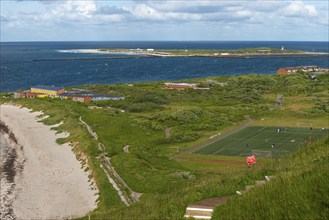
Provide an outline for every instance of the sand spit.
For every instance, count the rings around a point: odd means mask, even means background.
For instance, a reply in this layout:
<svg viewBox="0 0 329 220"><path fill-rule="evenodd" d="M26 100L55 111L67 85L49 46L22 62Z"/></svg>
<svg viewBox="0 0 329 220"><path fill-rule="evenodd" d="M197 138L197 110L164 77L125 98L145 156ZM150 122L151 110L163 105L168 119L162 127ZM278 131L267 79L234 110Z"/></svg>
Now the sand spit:
<svg viewBox="0 0 329 220"><path fill-rule="evenodd" d="M0 105L0 119L12 133L17 141L17 145L10 137L10 133L2 133L3 140L0 145L1 155L1 167L8 161L6 166L7 170L13 172L8 176L3 175L5 170L1 168L1 187L0 195L1 201L6 200L6 204L1 203L1 219L65 219L78 217L86 215L96 207L97 195L98 191L88 178L88 174L82 170L80 162L76 158L69 144L60 145L56 144L56 139L65 136L58 134L48 126L38 122L36 116L40 115L40 111L31 113L29 109L8 105Z"/></svg>

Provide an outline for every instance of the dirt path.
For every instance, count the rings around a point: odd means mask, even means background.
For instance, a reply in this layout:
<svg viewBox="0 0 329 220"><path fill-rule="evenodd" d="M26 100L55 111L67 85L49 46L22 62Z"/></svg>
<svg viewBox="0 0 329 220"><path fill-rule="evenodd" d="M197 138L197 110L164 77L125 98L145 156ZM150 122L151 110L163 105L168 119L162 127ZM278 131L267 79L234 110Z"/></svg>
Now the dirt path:
<svg viewBox="0 0 329 220"><path fill-rule="evenodd" d="M246 163L238 161L232 161L224 160L208 159L192 158L177 157L176 159L179 160L185 160L199 162L215 163L228 164L232 164L245 165Z"/></svg>
<svg viewBox="0 0 329 220"><path fill-rule="evenodd" d="M165 130L166 139L167 138L168 138L172 135L170 133L172 129L171 127L167 127Z"/></svg>
<svg viewBox="0 0 329 220"><path fill-rule="evenodd" d="M225 196L223 197L218 197L202 200L197 202L191 205L205 206L210 207L215 207L226 202L231 196Z"/></svg>
<svg viewBox="0 0 329 220"><path fill-rule="evenodd" d="M89 133L93 136L95 140L98 140L98 136L97 135L92 129L89 125L82 120L81 115L79 118L80 122L82 122L86 127Z"/></svg>
<svg viewBox="0 0 329 220"><path fill-rule="evenodd" d="M271 111L272 111L279 108L280 107L282 107L282 98L283 96L282 95L278 95L277 100L278 98L278 103L277 103L271 108L268 109Z"/></svg>

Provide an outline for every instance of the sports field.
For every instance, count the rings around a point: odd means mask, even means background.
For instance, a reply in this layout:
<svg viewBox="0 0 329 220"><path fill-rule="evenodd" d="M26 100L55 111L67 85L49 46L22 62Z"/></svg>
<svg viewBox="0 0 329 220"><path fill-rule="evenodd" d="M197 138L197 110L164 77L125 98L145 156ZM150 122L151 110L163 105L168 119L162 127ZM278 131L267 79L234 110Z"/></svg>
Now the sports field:
<svg viewBox="0 0 329 220"><path fill-rule="evenodd" d="M306 145L311 137L312 142L328 134L328 130L305 128L291 128L269 127L250 126L222 138L192 153L195 154L220 155L237 156L246 156L251 155L252 150L271 151L272 157L281 157L294 151L300 147ZM281 129L280 133L277 129Z"/></svg>

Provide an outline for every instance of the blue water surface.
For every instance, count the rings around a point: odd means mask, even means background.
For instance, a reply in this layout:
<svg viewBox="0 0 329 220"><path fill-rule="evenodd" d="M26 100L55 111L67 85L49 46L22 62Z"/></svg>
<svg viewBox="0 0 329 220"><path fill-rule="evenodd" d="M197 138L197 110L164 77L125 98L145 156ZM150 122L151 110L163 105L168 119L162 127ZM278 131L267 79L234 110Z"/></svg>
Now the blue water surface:
<svg viewBox="0 0 329 220"><path fill-rule="evenodd" d="M238 75L253 73L260 74L273 74L281 67L292 66L315 65L325 68L329 68L328 57L284 58L256 58L251 59L194 57L190 58L179 57L173 58L149 58L107 59L116 55L67 52L60 52L60 50L85 49L111 48L144 49L148 48L159 49L232 49L262 47L280 48L300 50L308 52L329 52L329 42L254 42L248 41L238 42L220 41L196 42L172 41L168 42L152 41L144 42L140 41L134 42L112 42L0 42L1 55L0 66L1 76L0 91L12 91L20 89L27 89L33 85L39 84L61 86L69 86L100 83L105 84L152 81L161 80L174 80L196 78L211 76ZM59 59L62 58L98 58L91 60L64 60L49 61L45 59Z"/></svg>

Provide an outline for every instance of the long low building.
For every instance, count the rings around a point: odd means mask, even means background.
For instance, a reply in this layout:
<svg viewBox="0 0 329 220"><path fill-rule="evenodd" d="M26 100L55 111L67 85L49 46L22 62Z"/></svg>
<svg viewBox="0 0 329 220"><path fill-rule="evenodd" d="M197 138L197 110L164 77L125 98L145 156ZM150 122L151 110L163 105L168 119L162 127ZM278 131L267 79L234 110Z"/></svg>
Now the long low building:
<svg viewBox="0 0 329 220"><path fill-rule="evenodd" d="M173 90L172 89L178 90L191 89L189 88L193 89L197 88L198 84L196 83L177 83L167 82L169 83L164 83L165 87L165 89Z"/></svg>
<svg viewBox="0 0 329 220"><path fill-rule="evenodd" d="M39 98L50 97L54 98L59 97L59 95L65 92L64 88L51 86L39 85L35 85L37 86L32 86L30 90L20 91L14 92L14 98Z"/></svg>
<svg viewBox="0 0 329 220"><path fill-rule="evenodd" d="M64 88L51 86L38 85L37 86L33 86L30 90L14 92L14 98L40 98L49 97L54 98L69 99L75 101L87 103L86 102L96 101L117 100L123 100L126 98L123 96L119 96L111 94L104 94L94 93L86 90L80 89L74 89L69 91L65 91Z"/></svg>
<svg viewBox="0 0 329 220"><path fill-rule="evenodd" d="M299 66L295 67L284 67L277 70L277 74L281 75L286 74L293 74L297 72L297 71L312 72L316 72L321 70L322 69L317 66Z"/></svg>
<svg viewBox="0 0 329 220"><path fill-rule="evenodd" d="M125 98L124 96L120 96L108 94L101 94L84 91L72 90L74 91L68 91L59 95L60 98L63 99L70 99L74 101L85 102L97 101L116 100L124 100Z"/></svg>
<svg viewBox="0 0 329 220"><path fill-rule="evenodd" d="M50 97L59 97L57 96L65 92L64 88L60 87L49 86L41 85L35 85L37 86L32 86L30 91L31 93L40 94L44 94Z"/></svg>

